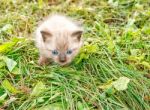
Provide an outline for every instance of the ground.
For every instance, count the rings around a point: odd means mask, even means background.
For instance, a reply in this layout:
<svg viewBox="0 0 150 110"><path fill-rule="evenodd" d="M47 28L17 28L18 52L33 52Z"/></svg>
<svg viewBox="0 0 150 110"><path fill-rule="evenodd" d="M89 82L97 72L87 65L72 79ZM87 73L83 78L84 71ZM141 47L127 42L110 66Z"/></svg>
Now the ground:
<svg viewBox="0 0 150 110"><path fill-rule="evenodd" d="M0 109L3 110L150 110L150 52L150 0L65 0L0 0L0 77ZM34 32L38 22L51 13L61 13L71 17L82 22L85 31L83 35L85 41L80 53L73 61L68 67L62 67L54 63L47 66L40 66L37 64L38 60L38 51L34 44Z"/></svg>

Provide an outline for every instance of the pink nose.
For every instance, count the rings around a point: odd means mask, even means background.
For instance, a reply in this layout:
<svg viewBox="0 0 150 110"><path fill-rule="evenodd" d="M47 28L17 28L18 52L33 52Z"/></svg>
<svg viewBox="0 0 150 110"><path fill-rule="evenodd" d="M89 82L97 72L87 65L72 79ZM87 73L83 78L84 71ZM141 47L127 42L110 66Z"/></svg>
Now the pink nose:
<svg viewBox="0 0 150 110"><path fill-rule="evenodd" d="M60 54L59 57L59 61L62 63L66 62L66 55L64 54Z"/></svg>

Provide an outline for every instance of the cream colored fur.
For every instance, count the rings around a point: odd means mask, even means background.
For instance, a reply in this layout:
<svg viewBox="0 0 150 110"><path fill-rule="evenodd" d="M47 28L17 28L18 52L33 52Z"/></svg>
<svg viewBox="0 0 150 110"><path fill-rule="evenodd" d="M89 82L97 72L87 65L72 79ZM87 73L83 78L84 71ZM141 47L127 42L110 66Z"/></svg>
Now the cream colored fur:
<svg viewBox="0 0 150 110"><path fill-rule="evenodd" d="M45 63L46 60L44 59L48 58L53 59L53 61L62 65L64 65L70 63L74 57L78 54L79 50L82 45L83 41L81 37L81 40L78 40L76 36L74 38L71 34L77 31L82 31L84 30L69 18L65 16L59 15L51 15L44 21L40 24L36 30L35 40L37 48L39 49L40 55L39 63L41 64ZM59 52L60 53L64 53L69 49L73 50L73 52L71 55L67 55L66 57L66 61L62 63L61 61L60 63L58 56L56 56L52 55L51 50L56 50L56 48ZM43 38L41 32L42 31L46 31L52 34L52 36L48 37L46 41L44 43ZM41 58L42 59L43 57L44 61L42 62Z"/></svg>

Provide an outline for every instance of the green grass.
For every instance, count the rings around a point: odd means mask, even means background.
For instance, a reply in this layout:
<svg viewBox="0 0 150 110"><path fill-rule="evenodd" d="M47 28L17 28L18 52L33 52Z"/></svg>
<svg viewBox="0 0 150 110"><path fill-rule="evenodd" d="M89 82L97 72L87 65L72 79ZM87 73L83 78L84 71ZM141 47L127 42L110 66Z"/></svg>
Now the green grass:
<svg viewBox="0 0 150 110"><path fill-rule="evenodd" d="M41 0L0 0L0 58L0 108L7 110L150 110L150 79L143 76L146 74L150 74L150 0L114 0L114 2L103 0L77 0L71 1L57 0L52 3ZM85 44L80 53L68 67L60 67L57 63L42 67L37 65L38 55L38 51L33 42L34 32L39 20L51 13L58 13L56 12L65 14L83 22L83 24L85 31L83 36L85 40ZM130 81L124 90L119 90L112 85L116 81L121 77L127 77ZM120 84L120 87L125 86ZM122 84L122 82L118 83Z"/></svg>

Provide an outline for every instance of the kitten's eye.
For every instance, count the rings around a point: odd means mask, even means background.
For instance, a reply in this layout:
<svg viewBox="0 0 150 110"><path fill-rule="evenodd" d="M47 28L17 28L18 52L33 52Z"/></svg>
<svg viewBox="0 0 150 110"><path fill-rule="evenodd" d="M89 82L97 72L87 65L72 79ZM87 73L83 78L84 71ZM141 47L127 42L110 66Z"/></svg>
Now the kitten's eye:
<svg viewBox="0 0 150 110"><path fill-rule="evenodd" d="M67 53L68 55L72 54L72 50L67 50Z"/></svg>
<svg viewBox="0 0 150 110"><path fill-rule="evenodd" d="M58 51L57 50L53 50L52 53L54 55L58 55Z"/></svg>

